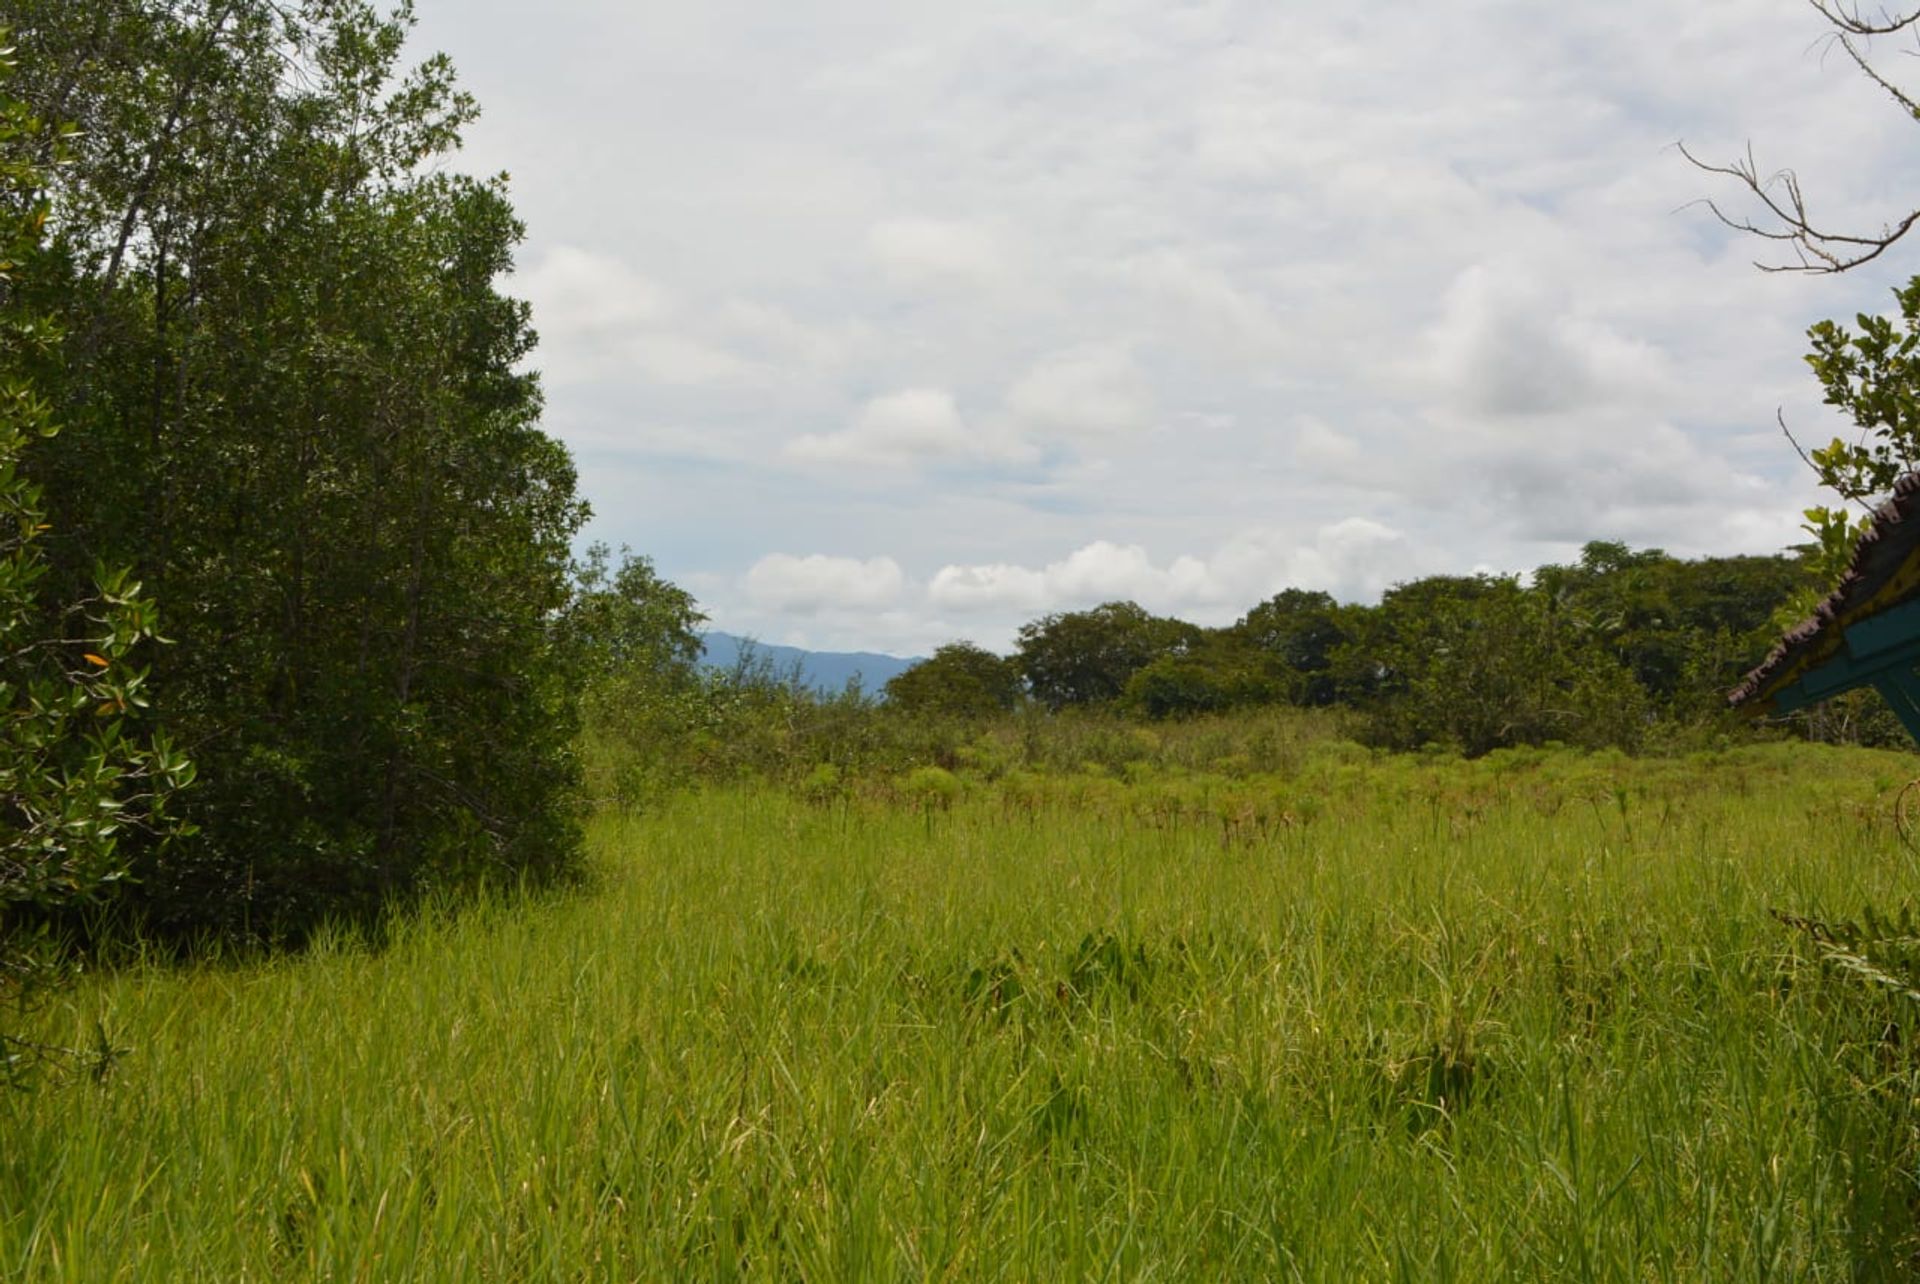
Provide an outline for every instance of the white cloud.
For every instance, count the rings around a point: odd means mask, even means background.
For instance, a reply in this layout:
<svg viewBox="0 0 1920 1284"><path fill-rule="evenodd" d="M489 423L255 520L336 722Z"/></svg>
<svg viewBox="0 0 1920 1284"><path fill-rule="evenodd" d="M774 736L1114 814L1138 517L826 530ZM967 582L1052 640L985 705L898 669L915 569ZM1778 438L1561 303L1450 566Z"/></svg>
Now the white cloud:
<svg viewBox="0 0 1920 1284"><path fill-rule="evenodd" d="M1007 270L1005 254L993 233L976 224L953 220L926 218L891 219L874 225L867 240L873 256L891 282L909 290L953 283L979 285L996 282Z"/></svg>
<svg viewBox="0 0 1920 1284"><path fill-rule="evenodd" d="M546 252L532 269L515 274L511 288L525 295L535 308L540 329L550 346L569 340L660 325L671 317L675 306L670 292L616 257L561 243Z"/></svg>
<svg viewBox="0 0 1920 1284"><path fill-rule="evenodd" d="M651 332L635 336L623 349L624 356L649 378L665 385L709 385L739 380L751 376L756 368L752 363L723 348L687 335L664 332Z"/></svg>
<svg viewBox="0 0 1920 1284"><path fill-rule="evenodd" d="M808 615L837 610L871 610L885 607L899 598L905 581L901 568L892 558L880 557L864 560L815 554L803 557L775 553L759 560L747 573L745 587L749 599L760 609Z"/></svg>
<svg viewBox="0 0 1920 1284"><path fill-rule="evenodd" d="M1048 606L1050 593L1046 572L1004 564L973 566L947 565L935 574L929 587L929 599L936 607L947 610L1040 611Z"/></svg>
<svg viewBox="0 0 1920 1284"><path fill-rule="evenodd" d="M668 387L701 386L748 381L758 377L756 363L731 349L713 325L696 308L678 301L670 289L617 257L562 244L547 252L535 267L514 277L510 288L525 294L532 306L542 341L539 364L551 382L589 383L630 371Z"/></svg>
<svg viewBox="0 0 1920 1284"><path fill-rule="evenodd" d="M1668 383L1665 359L1647 343L1626 338L1605 322L1573 312L1549 273L1506 262L1475 265L1460 273L1447 291L1441 319L1428 336L1427 375L1464 412L1486 415L1536 415L1581 409L1592 405L1655 404Z"/></svg>
<svg viewBox="0 0 1920 1284"><path fill-rule="evenodd" d="M1124 348L1110 345L1083 345L1045 357L1011 386L1007 396L1007 410L1024 428L1037 433L1059 433L1071 436L1095 436L1133 431L1149 426L1153 415L1153 398L1147 380Z"/></svg>
<svg viewBox="0 0 1920 1284"><path fill-rule="evenodd" d="M511 170L530 236L513 289L533 299L550 426L581 451L583 492L600 508L591 535L656 553L668 576L709 585L717 625L840 645L933 639L1115 594L1208 617L1237 611L1286 582L1362 597L1407 574L1565 560L1585 538L1623 538L1686 553L1765 551L1796 538L1795 513L1816 493L1772 425L1778 408L1805 441L1839 430L1800 360L1811 320L1880 309L1920 249L1899 247L1867 274L1832 280L1758 276L1746 264L1768 248L1725 232L1689 200L1736 195L1670 150L1680 137L1710 160L1738 155L1751 137L1763 167L1795 166L1823 219L1875 228L1912 199L1912 124L1844 61L1810 51L1823 26L1807 6L1617 0L1604 6L1389 2L1382 7L1106 0L979 6L821 0L791 22L742 5L622 6L610 0L553 0L531 45L509 0L423 8L421 48L447 47L488 112L470 132L472 170ZM747 593L755 558L790 547L886 549L906 579L884 609ZM1905 80L1910 68L1885 41L1886 70Z"/></svg>
<svg viewBox="0 0 1920 1284"><path fill-rule="evenodd" d="M1373 596L1395 581L1418 573L1419 560L1403 534L1376 521L1355 517L1331 523L1301 539L1274 528L1253 528L1237 532L1207 557L1184 554L1157 565L1143 546L1099 540L1079 548L1062 559L1037 568L1006 564L942 567L928 583L928 601L938 610L965 613L999 614L1074 609L1112 600L1131 599L1153 609L1217 623L1233 618L1256 603L1288 587L1323 589L1347 598Z"/></svg>
<svg viewBox="0 0 1920 1284"><path fill-rule="evenodd" d="M791 311L757 300L734 297L716 307L713 328L728 344L762 362L822 371L838 370L874 340L871 326L860 320L839 320L813 325L796 317Z"/></svg>
<svg viewBox="0 0 1920 1284"><path fill-rule="evenodd" d="M570 442L577 449L610 455L641 456L651 458L736 466L752 463L752 452L731 434L711 428L695 428L685 425L655 425L616 421L583 426L570 435Z"/></svg>
<svg viewBox="0 0 1920 1284"><path fill-rule="evenodd" d="M809 462L890 468L945 461L1018 463L1032 457L1032 449L999 426L974 427L963 418L951 391L917 387L877 397L866 403L850 427L837 433L803 435L786 446L789 457Z"/></svg>
<svg viewBox="0 0 1920 1284"><path fill-rule="evenodd" d="M1065 600L1085 602L1135 596L1156 601L1191 600L1206 591L1207 568L1193 557L1178 557L1165 570L1154 566L1143 548L1137 545L1120 546L1106 541L1097 541L1071 553L1067 559L1048 568L1049 585Z"/></svg>
<svg viewBox="0 0 1920 1284"><path fill-rule="evenodd" d="M1296 457L1304 467L1334 475L1350 472L1364 465L1364 453L1360 445L1351 437L1338 431L1318 418L1307 417L1299 424L1294 446Z"/></svg>
<svg viewBox="0 0 1920 1284"><path fill-rule="evenodd" d="M1273 357L1287 350L1291 336L1274 314L1272 308L1244 278L1237 279L1225 270L1199 262L1191 252L1162 248L1125 259L1117 268L1118 278L1141 294L1151 308L1170 310L1186 330L1245 358Z"/></svg>
<svg viewBox="0 0 1920 1284"><path fill-rule="evenodd" d="M1245 608L1289 587L1327 591L1345 600L1371 599L1394 583L1435 569L1400 531L1370 518L1352 516L1324 525L1301 540L1270 528L1248 530L1226 541L1210 561L1209 574L1222 601Z"/></svg>

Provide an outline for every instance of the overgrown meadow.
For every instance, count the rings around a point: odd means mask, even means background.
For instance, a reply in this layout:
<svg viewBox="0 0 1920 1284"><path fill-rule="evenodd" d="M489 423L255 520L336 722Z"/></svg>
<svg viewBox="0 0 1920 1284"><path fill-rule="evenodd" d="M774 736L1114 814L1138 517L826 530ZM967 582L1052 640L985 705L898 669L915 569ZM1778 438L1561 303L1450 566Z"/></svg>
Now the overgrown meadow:
<svg viewBox="0 0 1920 1284"><path fill-rule="evenodd" d="M1865 1279L1902 1277L1917 1261L1915 1003L1774 913L1831 921L1903 904L1917 869L1894 814L1911 755L1778 744L1661 760L1556 751L1381 757L1332 739L1303 748L1285 770L1232 777L1156 765L1127 772L941 773L688 789L650 810L606 810L591 823L592 886L401 918L379 942L335 932L300 956L119 966L55 993L32 1019L33 1038L97 1052L0 1101L0 1276L39 1279Z"/></svg>

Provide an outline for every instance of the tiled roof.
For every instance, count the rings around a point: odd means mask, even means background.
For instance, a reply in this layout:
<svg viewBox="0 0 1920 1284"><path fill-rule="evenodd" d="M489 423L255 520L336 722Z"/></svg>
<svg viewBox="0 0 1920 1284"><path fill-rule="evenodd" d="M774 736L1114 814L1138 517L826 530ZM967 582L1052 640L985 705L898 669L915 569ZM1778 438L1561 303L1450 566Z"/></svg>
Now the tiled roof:
<svg viewBox="0 0 1920 1284"><path fill-rule="evenodd" d="M1848 568L1837 585L1808 618L1787 632L1760 665L1751 671L1728 696L1731 704L1765 711L1774 695L1812 668L1832 657L1841 647L1846 628L1920 593L1920 473L1909 473L1896 484L1892 497L1876 511L1871 525L1858 544Z"/></svg>

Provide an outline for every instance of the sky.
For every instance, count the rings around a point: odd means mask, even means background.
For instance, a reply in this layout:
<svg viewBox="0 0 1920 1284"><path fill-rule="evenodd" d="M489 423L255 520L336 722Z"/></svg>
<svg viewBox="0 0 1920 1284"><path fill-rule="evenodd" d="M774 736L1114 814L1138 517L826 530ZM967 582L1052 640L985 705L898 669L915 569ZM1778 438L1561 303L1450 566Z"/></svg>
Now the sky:
<svg viewBox="0 0 1920 1284"><path fill-rule="evenodd" d="M1722 162L1752 147L1763 171L1793 167L1821 220L1872 231L1920 201L1919 128L1821 39L1825 25L1803 0L1384 0L1363 6L1264 0L418 0L417 51L446 51L483 107L459 167L508 174L528 235L506 289L533 302L549 429L571 446L594 516L584 537L632 547L697 596L715 628L798 646L920 654L959 638L1006 650L1023 621L1121 598L1205 624L1227 623L1283 587L1321 589L1355 602L1427 573L1523 572L1604 538L1689 556L1780 551L1820 493L1775 420L1815 445L1843 430L1803 362L1808 324L1892 307L1890 288L1920 270L1920 243L1842 278L1762 274L1751 263L1772 248L1716 224L1700 197L1743 208L1730 184L1688 166L1675 142ZM1896 78L1916 46L1885 41L1874 56Z"/></svg>

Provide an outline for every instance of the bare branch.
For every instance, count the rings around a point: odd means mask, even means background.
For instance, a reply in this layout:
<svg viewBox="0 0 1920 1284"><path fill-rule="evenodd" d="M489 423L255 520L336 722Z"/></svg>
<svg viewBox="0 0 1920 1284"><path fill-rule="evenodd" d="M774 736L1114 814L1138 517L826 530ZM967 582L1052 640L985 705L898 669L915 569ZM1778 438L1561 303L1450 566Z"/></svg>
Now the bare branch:
<svg viewBox="0 0 1920 1284"><path fill-rule="evenodd" d="M1751 149L1728 165L1716 165L1701 159L1680 142L1676 147L1688 162L1703 171L1735 179L1760 201L1777 226L1763 226L1750 219L1730 216L1713 199L1701 200L1720 222L1737 231L1792 245L1794 261L1782 263L1755 262L1762 271L1837 275L1876 259L1920 222L1920 207L1873 235L1856 235L1834 232L1813 224L1796 173L1786 168L1762 179ZM1874 79L1885 86L1886 82L1875 74Z"/></svg>
<svg viewBox="0 0 1920 1284"><path fill-rule="evenodd" d="M1856 45L1846 34L1836 33L1831 38L1844 49L1859 70L1894 99L1899 106L1911 116L1920 118L1920 104L1889 81L1870 64Z"/></svg>
<svg viewBox="0 0 1920 1284"><path fill-rule="evenodd" d="M1697 169L1735 180L1760 202L1766 217L1759 219L1731 216L1712 200L1702 201L1720 222L1738 231L1791 246L1791 261L1754 264L1763 271L1837 275L1875 260L1920 223L1920 207L1871 234L1844 234L1816 224L1809 214L1797 174L1788 168L1762 178L1749 144L1746 155L1726 165L1707 164L1681 143L1677 149ZM1856 0L1806 0L1828 24L1827 48L1838 45L1862 74L1886 94L1909 117L1920 121L1920 99L1900 88L1874 67L1866 55L1864 42L1874 37L1920 30L1920 7L1895 12L1882 8L1869 16Z"/></svg>
<svg viewBox="0 0 1920 1284"><path fill-rule="evenodd" d="M1920 21L1920 9L1899 18L1882 9L1877 19L1863 18L1857 4L1851 10L1839 0L1808 0L1809 4L1838 29L1848 33L1867 36L1893 34L1911 28Z"/></svg>

